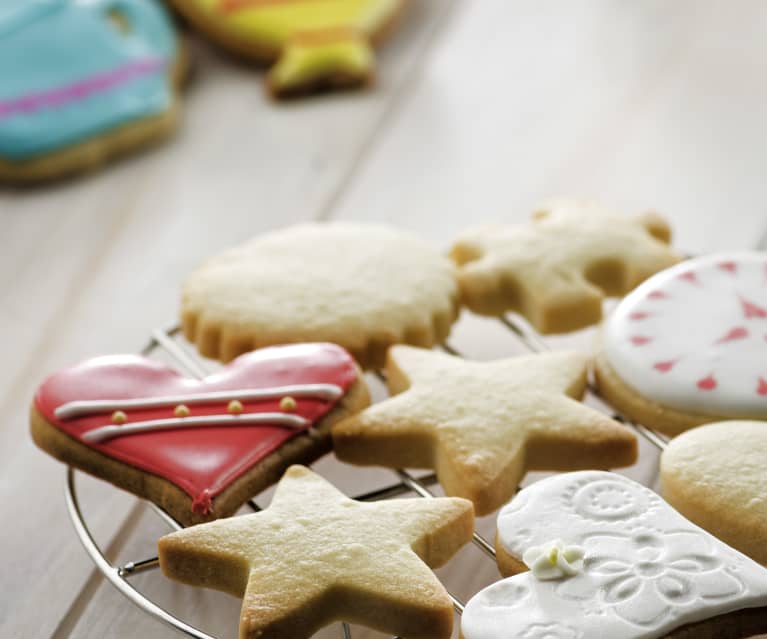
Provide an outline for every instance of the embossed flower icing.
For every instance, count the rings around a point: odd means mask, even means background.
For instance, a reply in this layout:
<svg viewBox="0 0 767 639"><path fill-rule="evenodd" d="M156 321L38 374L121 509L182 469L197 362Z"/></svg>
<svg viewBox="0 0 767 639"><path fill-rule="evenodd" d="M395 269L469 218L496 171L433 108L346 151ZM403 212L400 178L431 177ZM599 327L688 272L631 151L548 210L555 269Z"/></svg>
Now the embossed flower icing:
<svg viewBox="0 0 767 639"><path fill-rule="evenodd" d="M556 623L536 623L531 626L521 635L522 639L582 639L582 633L568 626Z"/></svg>
<svg viewBox="0 0 767 639"><path fill-rule="evenodd" d="M639 485L616 476L593 481L577 482L570 488L564 496L566 508L573 510L577 515L586 519L611 523L625 522L641 518L649 509L657 504L658 500L650 491Z"/></svg>
<svg viewBox="0 0 767 639"><path fill-rule="evenodd" d="M584 560L584 550L578 546L566 546L562 540L555 540L546 544L529 548L523 555L523 561L532 572L535 577L540 580L554 580L574 576L583 570Z"/></svg>
<svg viewBox="0 0 767 639"><path fill-rule="evenodd" d="M744 584L725 567L721 560L713 553L709 543L702 534L690 531L675 531L664 533L643 530L632 535L618 533L600 533L589 536L584 542L587 550L587 557L584 562L584 573L591 579L578 581L572 588L567 580L556 589L559 595L567 598L580 599L599 598L603 606L627 621L645 627L655 627L686 605L701 599L709 601L722 601L736 597L744 591ZM591 583L591 592L586 586Z"/></svg>

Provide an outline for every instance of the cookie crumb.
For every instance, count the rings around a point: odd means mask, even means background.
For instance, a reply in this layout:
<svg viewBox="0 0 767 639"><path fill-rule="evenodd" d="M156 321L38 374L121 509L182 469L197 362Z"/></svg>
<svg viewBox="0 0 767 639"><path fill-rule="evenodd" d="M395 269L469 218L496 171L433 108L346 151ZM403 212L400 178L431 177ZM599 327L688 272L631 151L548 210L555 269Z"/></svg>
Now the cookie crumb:
<svg viewBox="0 0 767 639"><path fill-rule="evenodd" d="M243 413L243 407L242 403L238 400L233 400L229 402L227 408L227 412L231 414L236 415Z"/></svg>
<svg viewBox="0 0 767 639"><path fill-rule="evenodd" d="M180 404L175 407L174 411L174 415L181 418L190 416L190 410L185 404Z"/></svg>
<svg viewBox="0 0 767 639"><path fill-rule="evenodd" d="M112 422L119 425L126 423L127 419L127 415L122 411L117 410L112 415Z"/></svg>
<svg viewBox="0 0 767 639"><path fill-rule="evenodd" d="M294 398L289 396L286 396L281 399L280 404L280 409L284 411L294 411L297 406L296 400Z"/></svg>

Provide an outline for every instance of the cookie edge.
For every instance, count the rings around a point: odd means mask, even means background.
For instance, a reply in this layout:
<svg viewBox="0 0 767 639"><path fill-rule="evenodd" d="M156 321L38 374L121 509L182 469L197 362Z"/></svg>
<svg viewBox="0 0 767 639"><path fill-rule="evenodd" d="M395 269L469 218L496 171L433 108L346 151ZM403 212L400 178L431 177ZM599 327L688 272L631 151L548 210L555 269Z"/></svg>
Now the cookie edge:
<svg viewBox="0 0 767 639"><path fill-rule="evenodd" d="M212 499L212 511L216 516L198 515L192 511L193 498L171 481L104 454L78 441L45 419L33 403L30 412L30 428L33 441L42 450L62 462L114 485L138 497L152 502L159 506L185 527L231 516L249 499L278 481L286 469L295 464L308 464L320 458L332 450L331 428L337 422L363 409L370 404L370 396L363 374L358 370L358 377L338 404L310 430L291 439L250 468Z"/></svg>

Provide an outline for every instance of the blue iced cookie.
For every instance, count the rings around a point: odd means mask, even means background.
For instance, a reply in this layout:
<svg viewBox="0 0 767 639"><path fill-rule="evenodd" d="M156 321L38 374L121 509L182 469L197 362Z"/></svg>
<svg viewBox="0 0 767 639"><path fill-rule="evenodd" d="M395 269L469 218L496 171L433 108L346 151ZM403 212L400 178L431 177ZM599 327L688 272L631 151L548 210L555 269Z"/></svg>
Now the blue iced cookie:
<svg viewBox="0 0 767 639"><path fill-rule="evenodd" d="M109 157L146 143L171 130L176 120L176 79L178 75L179 43L173 26L164 9L154 0L0 0L0 179L33 180L55 177L94 165Z"/></svg>

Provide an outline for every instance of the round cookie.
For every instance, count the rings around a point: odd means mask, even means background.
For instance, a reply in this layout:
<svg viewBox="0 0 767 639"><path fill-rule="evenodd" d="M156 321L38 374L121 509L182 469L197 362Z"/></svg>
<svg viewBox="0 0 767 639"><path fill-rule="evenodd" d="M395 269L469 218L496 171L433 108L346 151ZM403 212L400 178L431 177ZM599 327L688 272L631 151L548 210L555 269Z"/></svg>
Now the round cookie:
<svg viewBox="0 0 767 639"><path fill-rule="evenodd" d="M767 254L753 252L715 255L689 260L654 276L629 295L606 321L595 361L597 382L604 397L628 417L672 436L700 424L727 419L767 419Z"/></svg>
<svg viewBox="0 0 767 639"><path fill-rule="evenodd" d="M176 9L200 30L229 51L259 62L274 63L267 76L267 88L274 97L286 97L318 89L360 86L372 81L375 71L375 56L373 45L381 41L393 27L407 0L171 0Z"/></svg>
<svg viewBox="0 0 767 639"><path fill-rule="evenodd" d="M108 158L152 141L171 131L177 119L176 87L183 71L181 50L172 24L163 8L153 0L97 0L89 2L74 0L28 0L3 8L0 14L0 180L26 182L54 178L99 164Z"/></svg>
<svg viewBox="0 0 767 639"><path fill-rule="evenodd" d="M430 347L446 338L458 312L458 295L452 263L429 244L406 233L381 226L346 224L305 224L268 233L210 259L189 277L183 289L182 320L185 335L204 355L227 361L258 346L307 341L331 341L349 350L364 367L382 367L387 347L398 342Z"/></svg>
<svg viewBox="0 0 767 639"><path fill-rule="evenodd" d="M767 424L761 422L733 421L705 425L685 433L671 442L661 458L661 474L664 496L678 511L725 542L767 566L767 500L764 495L767 482Z"/></svg>

